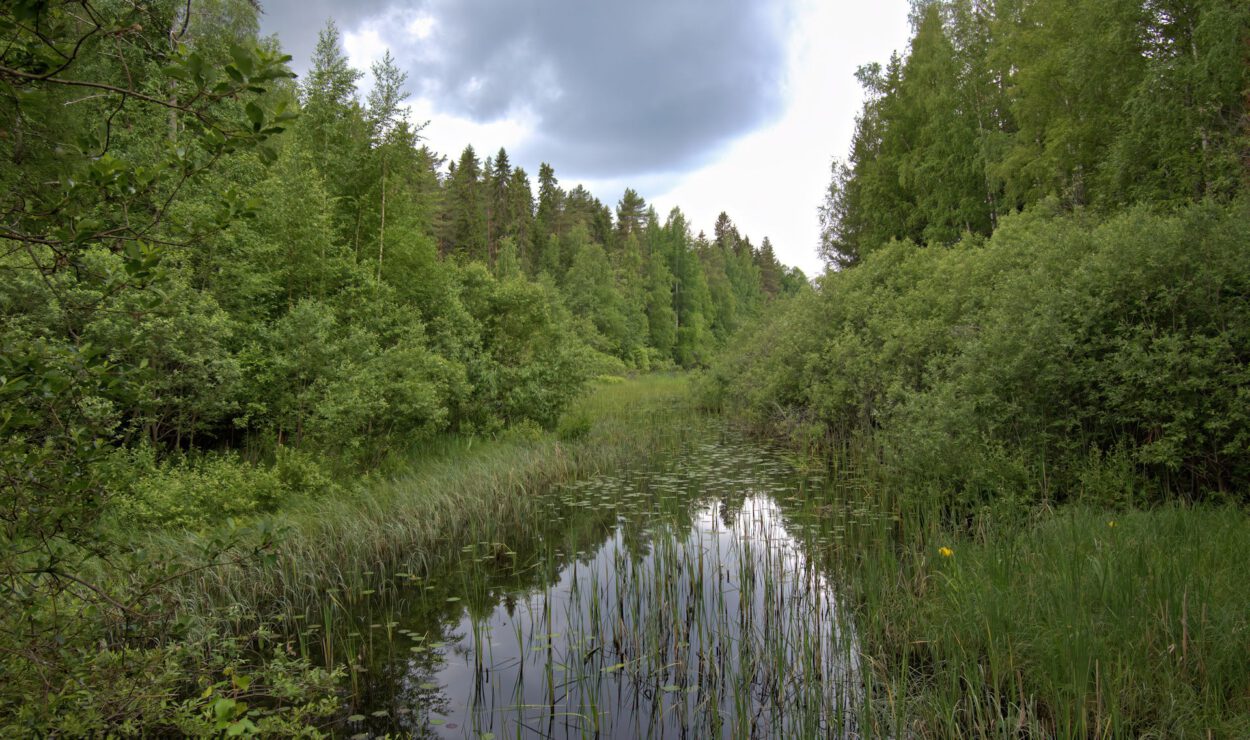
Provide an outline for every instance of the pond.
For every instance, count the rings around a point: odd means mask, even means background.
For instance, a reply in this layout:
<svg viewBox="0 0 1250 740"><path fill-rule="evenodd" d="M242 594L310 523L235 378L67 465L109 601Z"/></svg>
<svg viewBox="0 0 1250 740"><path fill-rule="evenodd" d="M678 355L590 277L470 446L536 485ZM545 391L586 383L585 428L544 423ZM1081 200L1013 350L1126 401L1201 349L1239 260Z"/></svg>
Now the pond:
<svg viewBox="0 0 1250 740"><path fill-rule="evenodd" d="M719 430L674 459L544 492L543 521L505 523L466 549L461 563L425 578L406 576L395 587L356 601L349 609L350 631L337 638L328 618L318 646L352 659L355 708L339 732L364 738L388 733L419 737L524 738L589 738L823 737L852 732L859 699L855 637L834 582L808 553L826 543L830 534L807 494L825 485L820 474L799 474L780 453Z"/></svg>

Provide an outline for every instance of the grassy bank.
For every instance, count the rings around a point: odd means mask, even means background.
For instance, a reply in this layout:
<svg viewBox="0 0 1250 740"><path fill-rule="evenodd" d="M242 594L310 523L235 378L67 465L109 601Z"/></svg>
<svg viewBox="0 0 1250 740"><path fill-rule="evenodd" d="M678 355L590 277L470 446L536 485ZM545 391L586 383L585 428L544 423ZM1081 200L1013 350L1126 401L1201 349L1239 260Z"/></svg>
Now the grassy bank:
<svg viewBox="0 0 1250 740"><path fill-rule="evenodd" d="M1250 532L1250 520L1241 510L1169 508L1117 513L1070 508L1040 517L1035 523L979 542L971 538L933 541L896 570L888 557L864 570L856 588L862 600L861 630L878 670L888 711L925 735L1072 737L1246 737L1250 732L1250 594L1245 590L1242 562ZM890 571L912 576L902 584Z"/></svg>
<svg viewBox="0 0 1250 740"><path fill-rule="evenodd" d="M491 439L444 438L411 453L418 462L389 479L343 498L309 502L279 513L272 523L280 535L268 560L206 570L173 585L186 613L203 615L225 606L241 607L244 614L267 615L300 612L323 599L327 589L359 590L381 582L396 572L419 574L461 555L461 547L533 514L531 492L557 483L608 470L623 463L671 450L680 444L690 427L674 421L693 413L686 376L652 375L630 380L600 382L565 414L554 434L533 429ZM156 536L154 546L171 554L201 549L205 534L165 533Z"/></svg>
<svg viewBox="0 0 1250 740"><path fill-rule="evenodd" d="M1250 542L1250 516L1239 506L1173 504L1133 509L1072 505L985 513L974 528L952 526L944 518L941 498L905 489L868 452L837 455L833 487L806 503L821 513L826 567L842 576L852 607L870 697L863 725L882 736L953 737L1246 737L1250 731L1250 597L1243 574L1246 542Z"/></svg>
<svg viewBox="0 0 1250 740"><path fill-rule="evenodd" d="M81 634L67 636L63 665L56 670L0 652L0 736L121 734L159 736L259 733L266 736L304 735L339 718L350 668L344 669L341 651L328 660L298 648L291 628L306 616L388 587L396 573L419 574L464 556L461 549L536 513L532 492L677 448L691 429L688 377L655 375L635 379L598 382L569 409L551 433L527 424L491 439L446 437L425 443L388 467L388 476L336 489L342 495L296 501L264 519L244 520L201 532L166 530L133 534L134 548L120 561L101 561L93 579L116 592L136 593L149 607L143 616L118 602L110 612L67 600L64 609L78 609ZM115 525L128 532L124 519Z"/></svg>

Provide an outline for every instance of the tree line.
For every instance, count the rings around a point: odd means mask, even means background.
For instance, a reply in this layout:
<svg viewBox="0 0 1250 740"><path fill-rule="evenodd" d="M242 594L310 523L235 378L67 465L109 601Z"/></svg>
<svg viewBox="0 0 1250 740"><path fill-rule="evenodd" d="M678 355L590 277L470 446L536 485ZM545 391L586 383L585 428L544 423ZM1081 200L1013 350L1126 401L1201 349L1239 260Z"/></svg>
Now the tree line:
<svg viewBox="0 0 1250 740"><path fill-rule="evenodd" d="M1246 117L1250 62L1246 38L1250 7L1236 0L917 0L911 9L913 32L906 54L862 66L856 73L866 95L848 156L835 162L822 210L824 259L832 265L851 265L891 239L908 239L918 244L952 244L966 234L989 235L1005 216L1050 198L1066 208L1112 213L1138 203L1173 206L1207 198L1228 199L1243 189L1250 156L1250 126Z"/></svg>
<svg viewBox="0 0 1250 740"><path fill-rule="evenodd" d="M1240 0L929 0L914 3L910 44L890 60L858 70L866 93L849 153L834 162L822 209L824 272L814 290L789 301L723 354L704 384L710 402L833 463L824 508L844 567L865 667L891 691L878 716L883 726L933 736L1244 734L1247 676L1239 662L1218 657L1246 651L1240 619L1246 611L1234 566L1250 503L1250 89L1250 4ZM1200 613L1221 637L1173 662L1168 635Z"/></svg>

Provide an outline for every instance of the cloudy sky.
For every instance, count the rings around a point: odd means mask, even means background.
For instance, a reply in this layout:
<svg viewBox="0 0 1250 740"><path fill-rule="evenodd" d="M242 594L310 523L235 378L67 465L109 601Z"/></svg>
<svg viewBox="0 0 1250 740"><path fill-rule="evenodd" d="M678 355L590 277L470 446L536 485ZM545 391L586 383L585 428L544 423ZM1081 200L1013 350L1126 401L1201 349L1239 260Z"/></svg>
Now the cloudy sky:
<svg viewBox="0 0 1250 740"><path fill-rule="evenodd" d="M635 188L663 215L679 205L697 230L708 230L722 209L758 245L768 235L783 262L802 267L809 275L819 271L817 209L828 180L830 157L845 155L861 99L853 74L858 64L885 60L908 41L908 0L633 0L624 3L587 0L264 0L263 32L278 34L298 73L305 71L320 28L333 17L353 65L365 71L389 49L407 74L414 121L430 121L423 134L432 148L453 158L469 143L483 157L505 146L513 163L536 177L539 162L550 162L565 189L580 183L613 207L627 186Z"/></svg>

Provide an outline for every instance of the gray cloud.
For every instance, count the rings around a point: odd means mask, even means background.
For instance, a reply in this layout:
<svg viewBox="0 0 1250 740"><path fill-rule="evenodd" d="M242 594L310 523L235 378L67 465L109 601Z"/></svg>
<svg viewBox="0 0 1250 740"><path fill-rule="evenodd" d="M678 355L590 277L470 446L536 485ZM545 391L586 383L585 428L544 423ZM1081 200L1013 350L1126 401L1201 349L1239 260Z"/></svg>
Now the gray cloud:
<svg viewBox="0 0 1250 740"><path fill-rule="evenodd" d="M263 34L278 34L285 52L292 55L292 68L301 75L306 70L316 44L319 32L329 19L334 19L341 29L351 28L363 20L383 12L393 4L392 0L261 0L260 28Z"/></svg>
<svg viewBox="0 0 1250 740"><path fill-rule="evenodd" d="M279 3L275 0L266 7L265 29L277 31L300 67L315 42L316 32L329 14L347 31L368 18L386 17L378 29L409 76L413 92L430 97L439 109L481 121L495 120L526 108L538 118L539 135L516 160L553 162L559 174L577 177L610 177L683 170L704 162L726 143L780 115L785 61L784 20L771 0L634 0L630 2L595 2L591 0L424 0L404 3L324 1ZM436 19L434 34L420 42L404 33L408 21L424 13Z"/></svg>

